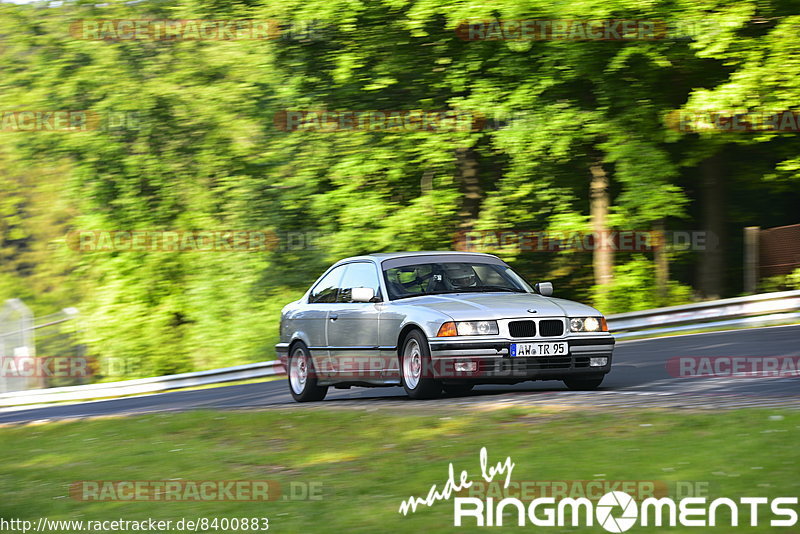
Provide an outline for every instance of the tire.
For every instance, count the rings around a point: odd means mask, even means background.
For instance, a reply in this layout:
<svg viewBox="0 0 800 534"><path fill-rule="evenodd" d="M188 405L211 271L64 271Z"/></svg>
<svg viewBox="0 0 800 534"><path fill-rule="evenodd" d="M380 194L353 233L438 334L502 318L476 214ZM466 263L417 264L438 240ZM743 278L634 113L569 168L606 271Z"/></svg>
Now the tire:
<svg viewBox="0 0 800 534"><path fill-rule="evenodd" d="M576 378L568 378L563 380L566 386L571 390L585 391L594 390L600 386L604 379L604 375L599 375L601 376Z"/></svg>
<svg viewBox="0 0 800 534"><path fill-rule="evenodd" d="M288 365L287 372L290 392L295 401L302 402L320 401L324 399L328 390L328 386L317 386L317 378L309 351L305 344L299 342L292 347L287 364Z"/></svg>
<svg viewBox="0 0 800 534"><path fill-rule="evenodd" d="M465 383L452 383L448 384L443 384L444 391L447 395L458 396L465 395L469 393L473 388L475 384Z"/></svg>
<svg viewBox="0 0 800 534"><path fill-rule="evenodd" d="M433 378L433 369L431 364L430 349L426 339L420 331L414 330L405 337L400 355L400 362L401 380L403 387L410 398L416 400L436 398L441 394L442 384Z"/></svg>

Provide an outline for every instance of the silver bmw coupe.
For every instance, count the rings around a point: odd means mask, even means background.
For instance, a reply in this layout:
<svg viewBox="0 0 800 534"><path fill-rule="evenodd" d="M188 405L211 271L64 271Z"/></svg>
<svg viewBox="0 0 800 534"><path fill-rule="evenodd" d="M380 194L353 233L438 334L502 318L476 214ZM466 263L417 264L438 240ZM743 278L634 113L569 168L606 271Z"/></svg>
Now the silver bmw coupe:
<svg viewBox="0 0 800 534"><path fill-rule="evenodd" d="M597 388L610 370L615 340L608 331L605 319L596 309L576 302L552 297L553 285L547 282L530 285L496 255L462 252L408 252L374 254L347 258L331 266L300 299L283 307L280 324L280 341L275 348L288 374L290 391L297 402L322 400L330 388L401 386L412 399L434 398L442 393L465 394L476 384L495 383L511 384L531 380L562 380L569 389L587 390Z"/></svg>

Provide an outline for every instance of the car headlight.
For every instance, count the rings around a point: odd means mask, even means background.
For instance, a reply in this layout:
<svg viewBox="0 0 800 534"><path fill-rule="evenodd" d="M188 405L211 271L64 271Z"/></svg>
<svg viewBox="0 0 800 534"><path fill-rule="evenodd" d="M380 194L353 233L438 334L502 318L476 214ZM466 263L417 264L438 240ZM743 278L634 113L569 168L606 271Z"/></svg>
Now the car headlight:
<svg viewBox="0 0 800 534"><path fill-rule="evenodd" d="M461 336L490 335L496 335L500 332L496 321L461 321L459 322L445 322L440 328L437 334L438 337Z"/></svg>
<svg viewBox="0 0 800 534"><path fill-rule="evenodd" d="M583 317L581 318L571 318L569 322L570 326L570 331L575 332L593 332L606 331L608 330L606 321L604 317Z"/></svg>

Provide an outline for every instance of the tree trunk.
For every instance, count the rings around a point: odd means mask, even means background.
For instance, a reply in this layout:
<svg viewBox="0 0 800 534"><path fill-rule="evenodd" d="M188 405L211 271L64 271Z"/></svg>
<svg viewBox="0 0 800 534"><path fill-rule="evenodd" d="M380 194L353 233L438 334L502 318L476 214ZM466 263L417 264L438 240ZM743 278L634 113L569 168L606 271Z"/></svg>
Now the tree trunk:
<svg viewBox="0 0 800 534"><path fill-rule="evenodd" d="M654 235L655 239L654 244L655 276L657 293L659 301L659 305L666 305L668 298L669 262L665 240L665 227L664 220L662 219L653 224Z"/></svg>
<svg viewBox="0 0 800 534"><path fill-rule="evenodd" d="M744 228L744 290L745 294L756 294L758 286L760 261L759 260L759 247L760 227L756 226L752 226Z"/></svg>
<svg viewBox="0 0 800 534"><path fill-rule="evenodd" d="M723 281L723 258L722 237L724 229L724 207L723 173L720 154L718 153L704 161L701 166L702 178L702 189L701 193L703 216L703 227L706 233L705 249L700 251L699 278L699 291L702 297L710 299L719 299L722 293Z"/></svg>
<svg viewBox="0 0 800 534"><path fill-rule="evenodd" d="M613 282L613 252L610 246L605 245L609 230L607 221L610 201L608 191L608 177L599 159L590 165L591 176L590 193L590 214L592 229L595 236L595 245L593 253L594 283L605 288Z"/></svg>
<svg viewBox="0 0 800 534"><path fill-rule="evenodd" d="M460 221L459 225L461 230L468 230L472 228L474 221L478 217L484 194L479 179L477 158L473 149L469 148L460 148L456 150L456 157L458 169L457 179L462 196L461 205L458 214Z"/></svg>

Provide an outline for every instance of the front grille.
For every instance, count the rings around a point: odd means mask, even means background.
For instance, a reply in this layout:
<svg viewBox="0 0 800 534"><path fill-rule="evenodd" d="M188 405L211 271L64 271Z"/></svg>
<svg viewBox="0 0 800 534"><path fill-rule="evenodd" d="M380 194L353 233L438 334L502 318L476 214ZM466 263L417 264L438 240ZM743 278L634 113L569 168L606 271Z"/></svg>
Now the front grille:
<svg viewBox="0 0 800 534"><path fill-rule="evenodd" d="M573 357L569 356L561 356L559 357L540 357L526 358L525 364L528 370L547 369L568 369L572 367L576 368L589 367L589 357L577 356Z"/></svg>
<svg viewBox="0 0 800 534"><path fill-rule="evenodd" d="M524 362L526 370L549 369L567 369L571 367L571 356L561 356L559 357L548 357L526 358Z"/></svg>
<svg viewBox="0 0 800 534"><path fill-rule="evenodd" d="M512 337L532 337L536 336L536 323L531 320L526 320L524 321L517 321L509 322L509 332Z"/></svg>
<svg viewBox="0 0 800 534"><path fill-rule="evenodd" d="M573 356L537 357L506 358L491 360L482 360L479 362L478 371L482 373L485 372L495 374L506 374L510 377L519 376L526 376L530 371L554 369L562 369L585 368L589 367L589 356Z"/></svg>
<svg viewBox="0 0 800 534"><path fill-rule="evenodd" d="M540 336L545 337L562 336L564 327L562 320L542 320L539 322Z"/></svg>

